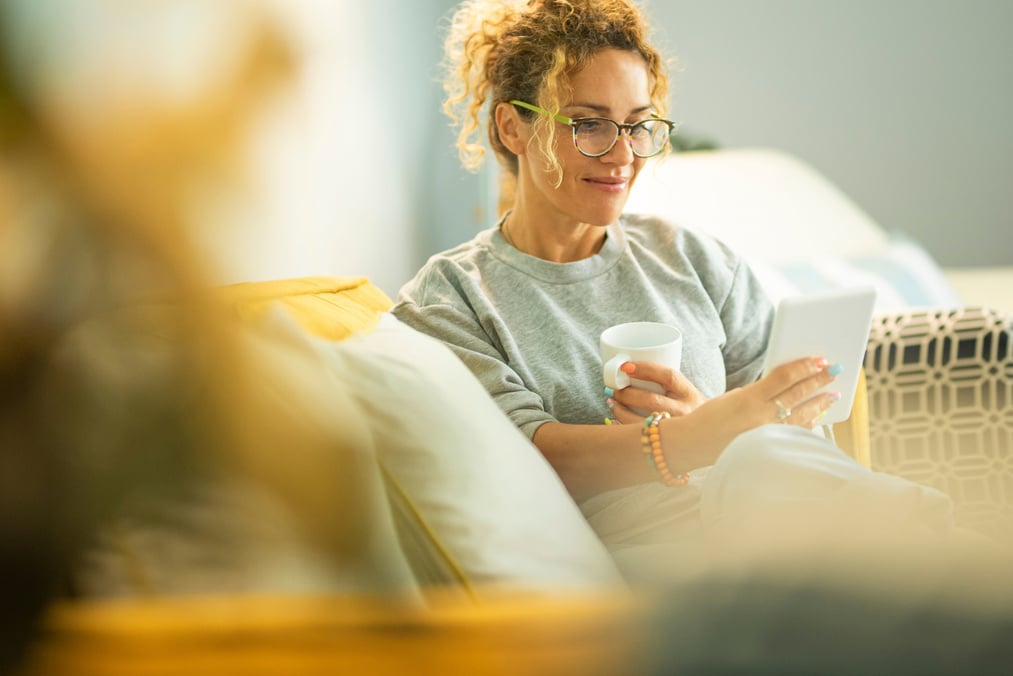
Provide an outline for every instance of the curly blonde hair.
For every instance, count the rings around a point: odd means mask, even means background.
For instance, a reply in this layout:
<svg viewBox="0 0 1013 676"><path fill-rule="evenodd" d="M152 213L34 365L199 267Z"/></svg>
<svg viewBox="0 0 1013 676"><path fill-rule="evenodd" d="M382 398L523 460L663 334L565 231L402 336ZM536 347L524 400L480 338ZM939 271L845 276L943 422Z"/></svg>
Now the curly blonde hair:
<svg viewBox="0 0 1013 676"><path fill-rule="evenodd" d="M502 165L516 178L519 160L501 142L494 118L496 104L516 99L534 103L556 115L569 94L568 78L581 69L602 49L613 48L635 52L643 56L648 68L651 106L663 116L667 108L668 82L665 63L657 50L649 44L647 23L643 12L630 0L465 0L454 13L445 43L444 110L459 129L457 145L462 164L469 170L478 170L486 152L480 141L482 110L487 107L488 140ZM541 137L547 166L561 182L562 169L553 151L558 127L548 118L521 110L524 115L532 117Z"/></svg>

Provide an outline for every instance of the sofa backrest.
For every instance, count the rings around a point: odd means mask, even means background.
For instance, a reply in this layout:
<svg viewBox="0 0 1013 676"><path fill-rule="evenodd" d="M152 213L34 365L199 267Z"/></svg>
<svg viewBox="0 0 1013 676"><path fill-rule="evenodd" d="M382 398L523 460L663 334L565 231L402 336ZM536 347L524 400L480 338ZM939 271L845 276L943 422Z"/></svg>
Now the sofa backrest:
<svg viewBox="0 0 1013 676"><path fill-rule="evenodd" d="M649 163L640 173L627 205L627 212L660 215L673 223L703 231L723 241L752 260L776 263L808 258L815 252L825 251L844 256L875 251L887 242L887 233L846 195L817 171L794 156L769 148L744 148L677 153Z"/></svg>

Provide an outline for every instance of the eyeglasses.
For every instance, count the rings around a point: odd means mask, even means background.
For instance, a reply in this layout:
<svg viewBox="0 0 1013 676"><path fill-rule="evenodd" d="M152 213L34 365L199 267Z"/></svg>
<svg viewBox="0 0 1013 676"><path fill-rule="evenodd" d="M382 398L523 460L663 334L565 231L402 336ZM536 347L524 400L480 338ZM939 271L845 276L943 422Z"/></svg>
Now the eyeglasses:
<svg viewBox="0 0 1013 676"><path fill-rule="evenodd" d="M653 117L631 124L622 124L607 118L590 117L586 118L571 118L558 114L554 115L542 108L519 100L510 100L509 103L551 118L571 127L574 145L581 154L591 158L607 155L613 148L625 130L633 155L642 158L648 158L660 154L669 142L669 138L677 126L674 122L658 117Z"/></svg>

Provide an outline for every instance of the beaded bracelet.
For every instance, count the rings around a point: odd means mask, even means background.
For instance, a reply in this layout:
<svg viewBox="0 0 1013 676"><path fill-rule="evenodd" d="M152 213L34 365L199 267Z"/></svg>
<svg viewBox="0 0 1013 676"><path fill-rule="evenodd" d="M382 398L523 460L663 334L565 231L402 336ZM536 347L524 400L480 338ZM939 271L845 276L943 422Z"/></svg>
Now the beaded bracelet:
<svg viewBox="0 0 1013 676"><path fill-rule="evenodd" d="M688 474L684 473L673 475L667 465L662 448L659 427L660 421L671 416L666 412L653 412L645 419L641 437L642 450L650 463L659 473L664 484L671 487L684 486L689 480Z"/></svg>

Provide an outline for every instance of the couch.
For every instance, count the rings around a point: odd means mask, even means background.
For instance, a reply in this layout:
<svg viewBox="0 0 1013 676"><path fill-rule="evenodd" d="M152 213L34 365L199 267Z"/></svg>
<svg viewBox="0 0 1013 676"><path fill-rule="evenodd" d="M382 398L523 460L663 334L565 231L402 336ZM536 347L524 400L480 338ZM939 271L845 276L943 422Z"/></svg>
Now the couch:
<svg viewBox="0 0 1013 676"><path fill-rule="evenodd" d="M241 437L255 453L225 452L218 467L241 469L242 482L228 471L210 471L165 501L141 499L129 506L72 570L74 595L53 605L26 663L25 674L316 673L664 673L664 665L680 665L657 639L657 600L629 594L625 579L540 455L495 408L480 387L441 344L408 330L384 313L391 300L364 277L323 277L242 284L215 290L210 315L224 322L252 377L242 380L243 396L225 389L233 422L258 432ZM968 491L959 506L967 524L1001 532L1010 513L1011 444L1009 322L1000 311L963 308L954 290L938 285L896 292L950 294L943 306L881 307L871 334L864 382L853 417L834 433L863 463L938 480ZM686 178L750 166L740 182L730 181L706 220L706 191L694 188L701 212L670 215L732 241L732 215L761 237L746 247L759 270L769 252L771 267L760 272L772 296L798 292L798 279L779 267L789 238L753 221L766 210L784 226L834 221L851 207L812 170L786 155L765 151L720 151L716 154L676 156L645 174L633 209L665 212ZM815 233L807 226L797 231L809 263L828 249L843 257L859 251L826 246L839 230ZM338 449L355 460L344 465L312 464L318 452ZM347 492L340 519L317 510L336 491ZM728 600L710 594L695 607L728 608ZM891 238L868 228L867 237L890 249ZM970 442L957 432L967 420L977 431ZM210 385L223 378L209 359ZM943 614L948 630L958 626L955 616ZM279 418L272 426L258 426L268 414ZM776 218L787 204L796 218ZM769 652L753 645L756 660Z"/></svg>

